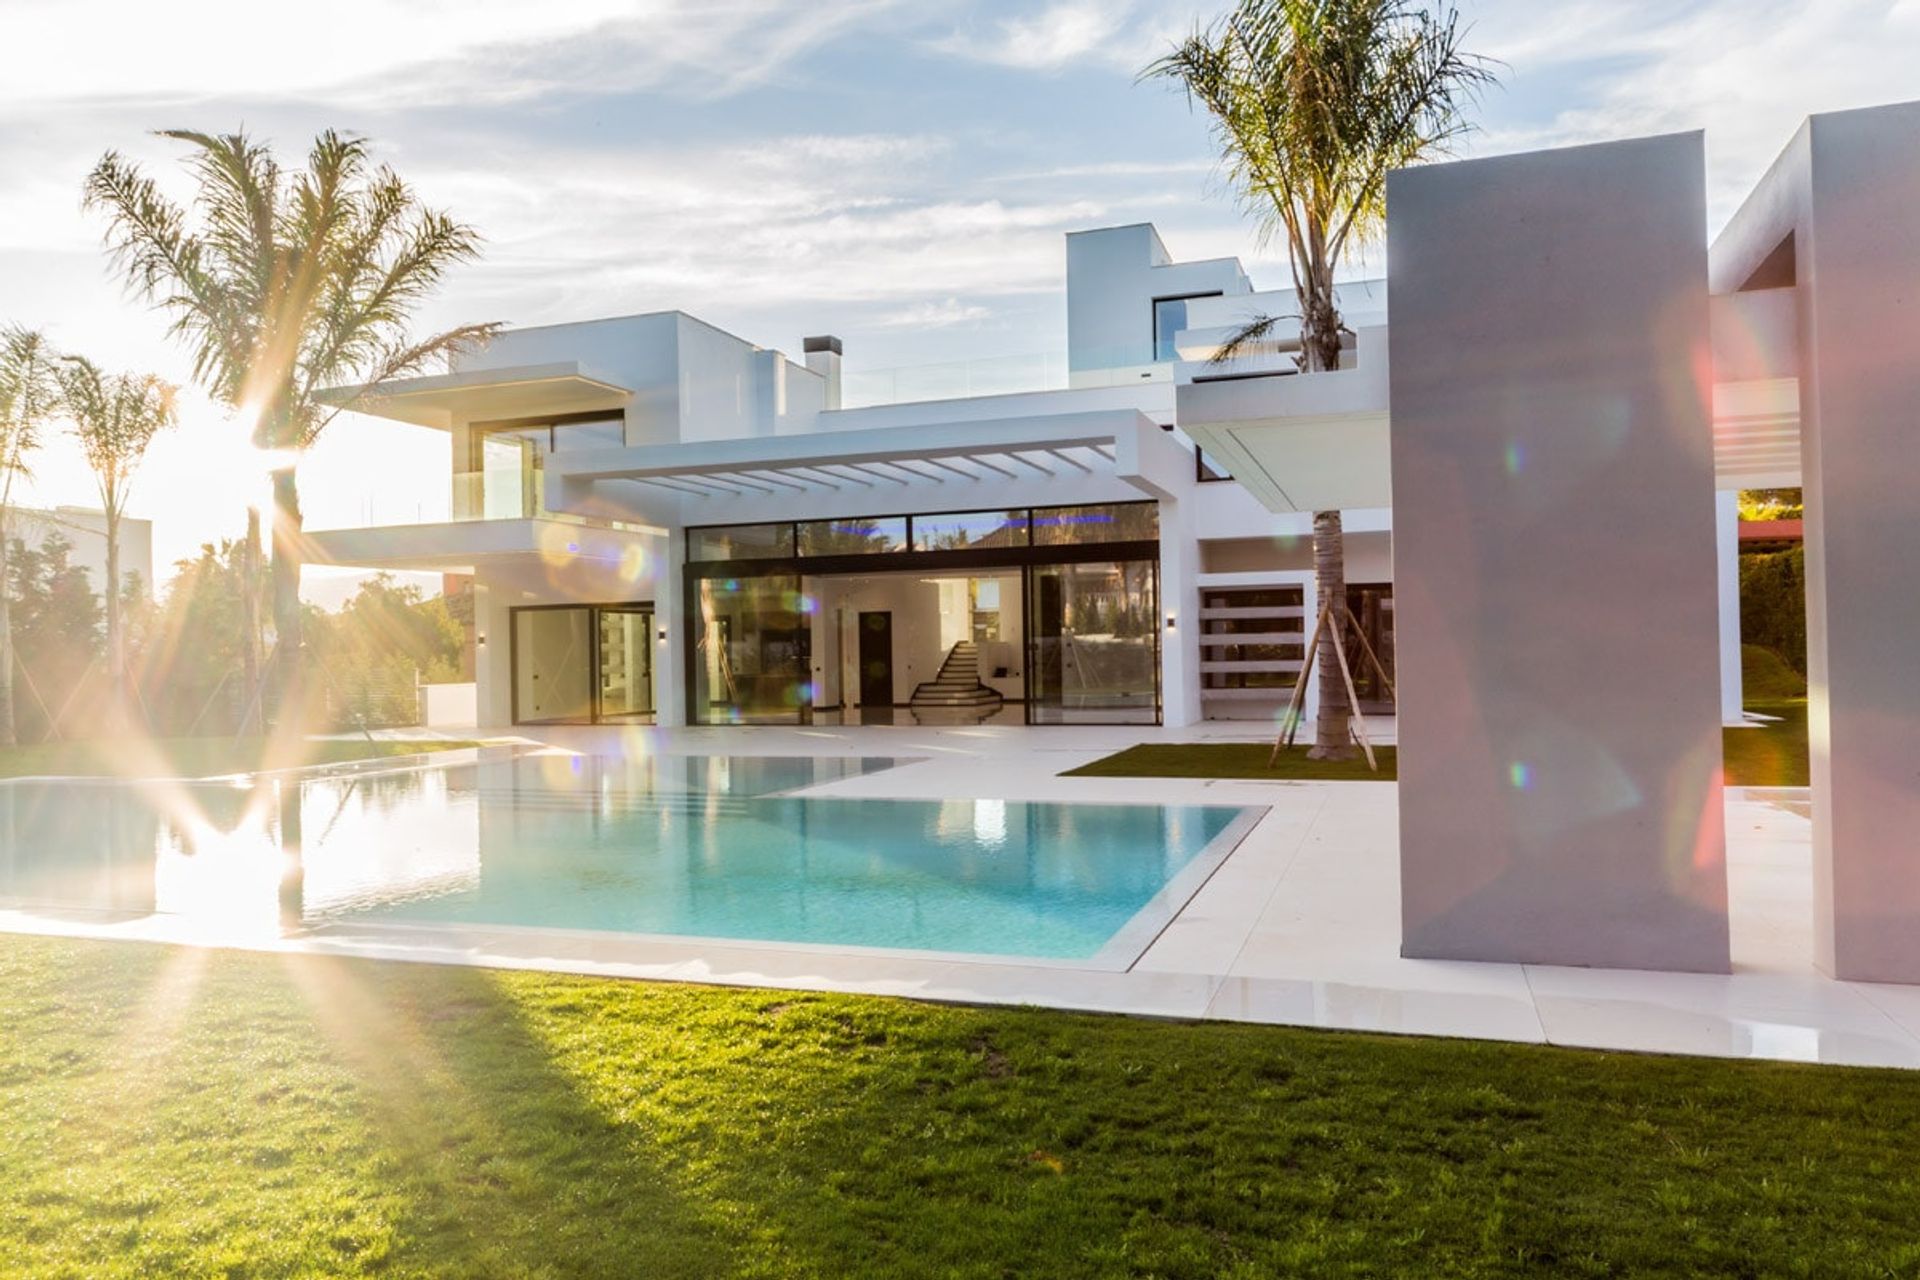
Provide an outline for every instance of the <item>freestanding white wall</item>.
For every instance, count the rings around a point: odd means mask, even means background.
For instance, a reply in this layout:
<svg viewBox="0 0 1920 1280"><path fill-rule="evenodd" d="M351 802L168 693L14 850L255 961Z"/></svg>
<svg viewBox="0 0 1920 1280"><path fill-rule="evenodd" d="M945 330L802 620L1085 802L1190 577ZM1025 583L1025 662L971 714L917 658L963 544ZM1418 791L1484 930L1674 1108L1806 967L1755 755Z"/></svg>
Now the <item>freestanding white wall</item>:
<svg viewBox="0 0 1920 1280"><path fill-rule="evenodd" d="M1393 512L1398 660L1403 954L1414 957L1705 971L1729 968L1722 806L1718 636L1703 153L1698 133L1402 170L1389 181Z"/></svg>
<svg viewBox="0 0 1920 1280"><path fill-rule="evenodd" d="M1814 837L1815 959L1834 976L1855 980L1920 983L1920 785L1913 762L1920 753L1920 668L1914 637L1920 618L1920 536L1914 519L1915 443L1920 437L1920 102L1811 116L1713 248L1715 284L1720 290L1792 285L1798 296L1801 469L1806 508L1809 710Z"/></svg>

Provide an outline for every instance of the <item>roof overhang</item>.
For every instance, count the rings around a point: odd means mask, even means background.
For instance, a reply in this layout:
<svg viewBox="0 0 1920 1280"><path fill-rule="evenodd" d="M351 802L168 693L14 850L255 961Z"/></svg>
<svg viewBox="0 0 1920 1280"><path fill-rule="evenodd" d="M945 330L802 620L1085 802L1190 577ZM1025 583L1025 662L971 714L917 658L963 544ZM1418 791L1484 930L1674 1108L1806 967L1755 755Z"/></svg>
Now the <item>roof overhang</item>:
<svg viewBox="0 0 1920 1280"><path fill-rule="evenodd" d="M457 521L426 524L355 528L305 533L302 539L307 563L364 569L472 573L491 565L537 561L557 565L574 563L612 567L631 563L646 534L632 529L614 529L546 518Z"/></svg>
<svg viewBox="0 0 1920 1280"><path fill-rule="evenodd" d="M631 399L634 391L578 362L569 361L501 367L328 389L320 394L328 402L370 415L447 430L457 421L514 419L601 411L620 412Z"/></svg>
<svg viewBox="0 0 1920 1280"><path fill-rule="evenodd" d="M873 515L1025 505L1050 505L1174 496L1193 482L1192 457L1145 415L1131 408L987 420L965 420L791 435L589 450L558 454L547 461L548 508L587 514L638 512L649 522L694 524L837 515L853 511Z"/></svg>
<svg viewBox="0 0 1920 1280"><path fill-rule="evenodd" d="M1289 359L1268 352L1220 365L1183 365L1177 392L1177 420L1184 431L1272 511L1294 512L1391 506L1388 330L1362 327L1357 334L1355 366L1330 373L1294 374ZM1800 390L1797 375L1797 312L1792 288L1715 295L1711 300L1713 445L1717 488L1797 487L1800 483Z"/></svg>
<svg viewBox="0 0 1920 1280"><path fill-rule="evenodd" d="M1183 366L1177 393L1177 420L1182 429L1270 509L1279 512L1385 507L1391 503L1386 329L1369 326L1356 335L1354 368L1305 375L1294 373L1291 359L1269 353L1221 365Z"/></svg>

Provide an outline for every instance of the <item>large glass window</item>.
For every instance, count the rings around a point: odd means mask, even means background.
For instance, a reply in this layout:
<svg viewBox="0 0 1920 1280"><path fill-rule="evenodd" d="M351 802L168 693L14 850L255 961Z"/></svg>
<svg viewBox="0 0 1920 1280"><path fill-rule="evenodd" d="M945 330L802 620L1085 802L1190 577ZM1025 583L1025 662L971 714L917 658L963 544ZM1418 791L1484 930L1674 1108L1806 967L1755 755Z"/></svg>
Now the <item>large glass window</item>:
<svg viewBox="0 0 1920 1280"><path fill-rule="evenodd" d="M1036 546L1051 546L1109 542L1153 540L1158 538L1157 503L1135 502L1056 508L1036 508L1032 513L1033 541Z"/></svg>
<svg viewBox="0 0 1920 1280"><path fill-rule="evenodd" d="M1152 560L1033 566L1028 577L1029 720L1033 723L1155 723L1159 717L1159 631L1157 623L1157 564Z"/></svg>
<svg viewBox="0 0 1920 1280"><path fill-rule="evenodd" d="M693 561L722 561L740 559L766 559L791 558L795 553L793 525L784 522L775 524L737 525L690 529L688 533L688 560Z"/></svg>
<svg viewBox="0 0 1920 1280"><path fill-rule="evenodd" d="M856 518L803 522L798 525L798 551L801 556L849 555L894 552L904 548L907 540L907 522L904 516L880 518Z"/></svg>
<svg viewBox="0 0 1920 1280"><path fill-rule="evenodd" d="M751 578L710 579L699 582L693 653L694 715L701 723L799 722L812 703L808 667L810 607L801 594L799 576L782 574Z"/></svg>
<svg viewBox="0 0 1920 1280"><path fill-rule="evenodd" d="M928 515L916 515L913 520L913 542L915 551L936 551L1024 546L1028 544L1028 511L1010 510Z"/></svg>
<svg viewBox="0 0 1920 1280"><path fill-rule="evenodd" d="M458 482L462 492L456 493L456 515L492 519L522 518L546 514L543 499L544 460L553 453L624 444L624 418L618 414L552 421L533 420L472 424L468 471Z"/></svg>
<svg viewBox="0 0 1920 1280"><path fill-rule="evenodd" d="M571 605L523 607L512 610L512 710L516 723L542 724L629 721L653 715L653 611L651 605Z"/></svg>
<svg viewBox="0 0 1920 1280"><path fill-rule="evenodd" d="M1179 332L1189 327L1189 302L1195 297L1207 297L1222 296L1217 292L1183 297L1156 299L1153 303L1154 357L1155 361L1172 361L1180 358L1176 343Z"/></svg>
<svg viewBox="0 0 1920 1280"><path fill-rule="evenodd" d="M604 608L598 610L598 719L602 721L629 721L653 714L653 613L649 610L634 608Z"/></svg>

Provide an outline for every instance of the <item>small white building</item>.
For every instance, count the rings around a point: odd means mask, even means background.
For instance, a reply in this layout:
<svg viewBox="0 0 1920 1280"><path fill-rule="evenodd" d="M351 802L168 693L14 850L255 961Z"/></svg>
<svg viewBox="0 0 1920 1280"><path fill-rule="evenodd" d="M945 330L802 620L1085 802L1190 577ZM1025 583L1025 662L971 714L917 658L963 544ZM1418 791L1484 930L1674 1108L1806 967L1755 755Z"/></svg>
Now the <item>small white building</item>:
<svg viewBox="0 0 1920 1280"><path fill-rule="evenodd" d="M105 513L97 509L65 505L52 508L16 508L10 513L8 536L38 550L56 537L70 544L69 562L85 570L93 590L104 597L106 590L106 564L107 554ZM119 526L120 566L123 581L136 576L142 595L153 595L152 524L149 520L122 516Z"/></svg>

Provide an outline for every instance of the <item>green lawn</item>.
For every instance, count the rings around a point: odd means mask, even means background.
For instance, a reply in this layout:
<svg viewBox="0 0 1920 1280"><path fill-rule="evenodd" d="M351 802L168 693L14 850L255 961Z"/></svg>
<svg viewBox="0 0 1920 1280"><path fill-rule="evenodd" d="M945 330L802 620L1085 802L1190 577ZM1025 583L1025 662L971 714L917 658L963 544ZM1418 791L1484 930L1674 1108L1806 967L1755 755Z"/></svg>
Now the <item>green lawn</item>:
<svg viewBox="0 0 1920 1280"><path fill-rule="evenodd" d="M1726 778L1729 785L1805 787L1811 784L1808 751L1807 704L1804 698L1777 701L1749 701L1746 709L1780 718L1763 726L1725 730L1723 735Z"/></svg>
<svg viewBox="0 0 1920 1280"><path fill-rule="evenodd" d="M1324 781L1331 780L1384 781L1397 778L1397 760L1394 747L1375 747L1381 768L1378 773L1369 771L1364 759L1345 762L1309 762L1302 746L1282 753L1277 763L1269 767L1270 743L1140 744L1066 772L1061 776L1211 778ZM1806 703L1803 699L1749 704L1749 709L1780 717L1779 722L1756 728L1727 729L1723 733L1727 784L1751 786L1808 786Z"/></svg>
<svg viewBox="0 0 1920 1280"><path fill-rule="evenodd" d="M1908 1276L1920 1271L1920 1075L1105 1017L11 936L0 938L0 1255L7 1273L46 1276L1158 1276Z"/></svg>
<svg viewBox="0 0 1920 1280"><path fill-rule="evenodd" d="M146 762L157 762L156 769L171 775L189 777L222 775L261 769L265 750L265 739L218 737L148 739L137 753L126 751L115 741L64 741L0 748L0 777L116 775L131 772L153 772ZM428 740L403 741L354 739L307 739L300 759L280 764L328 764L407 755L481 745L474 741Z"/></svg>
<svg viewBox="0 0 1920 1280"><path fill-rule="evenodd" d="M1064 773L1068 777L1156 777L1326 781L1330 780L1391 781L1397 779L1397 757L1394 747L1374 746L1379 772L1370 770L1364 757L1349 761L1308 761L1305 744L1286 751L1270 766L1271 743L1217 743L1139 744Z"/></svg>

